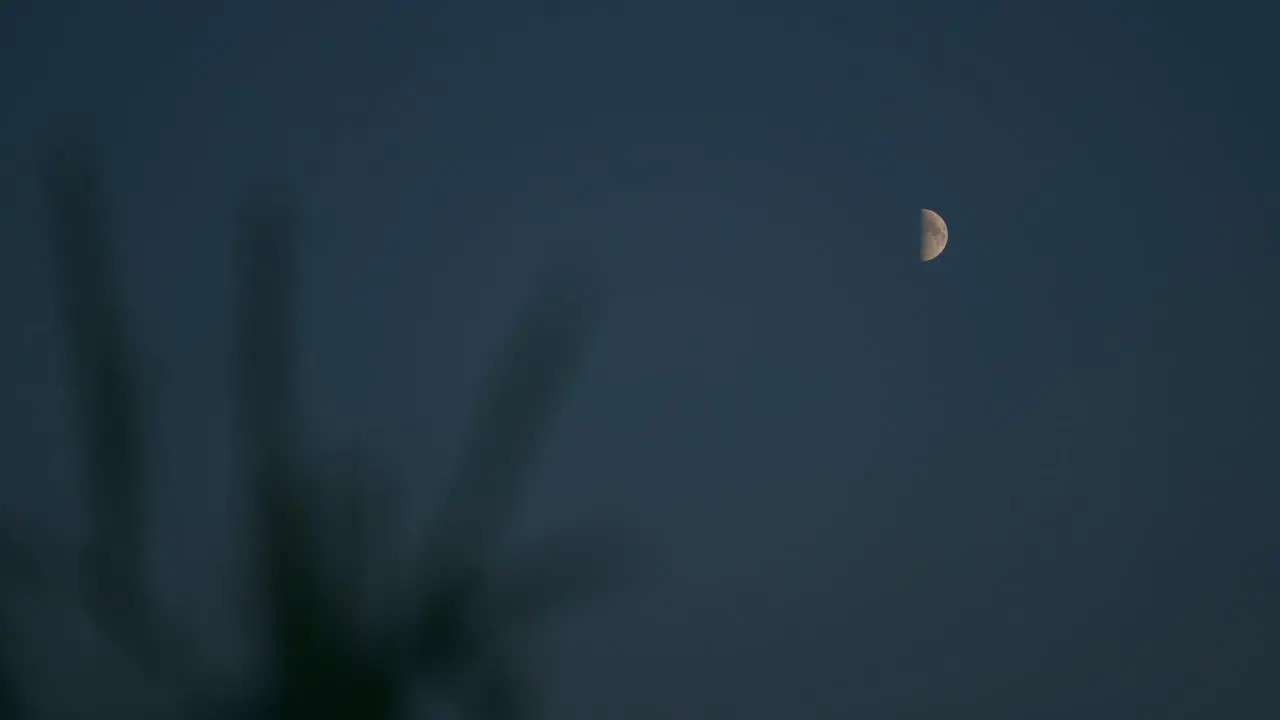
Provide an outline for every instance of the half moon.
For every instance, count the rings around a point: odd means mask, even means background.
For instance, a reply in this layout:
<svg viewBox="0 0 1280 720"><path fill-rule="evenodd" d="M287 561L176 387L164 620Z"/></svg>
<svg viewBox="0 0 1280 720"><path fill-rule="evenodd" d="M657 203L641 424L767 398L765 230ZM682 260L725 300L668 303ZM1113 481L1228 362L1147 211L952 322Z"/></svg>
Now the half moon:
<svg viewBox="0 0 1280 720"><path fill-rule="evenodd" d="M948 239L948 229L943 219L934 211L927 209L921 209L920 257L922 262L928 262L939 256L946 247Z"/></svg>

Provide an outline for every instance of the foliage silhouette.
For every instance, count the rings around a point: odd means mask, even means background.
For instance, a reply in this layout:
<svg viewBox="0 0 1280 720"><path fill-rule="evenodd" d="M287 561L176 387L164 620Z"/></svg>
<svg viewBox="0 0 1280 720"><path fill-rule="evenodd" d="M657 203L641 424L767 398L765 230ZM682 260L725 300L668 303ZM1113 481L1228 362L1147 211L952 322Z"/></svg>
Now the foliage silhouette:
<svg viewBox="0 0 1280 720"><path fill-rule="evenodd" d="M521 481L585 355L599 300L574 278L561 277L533 301L518 323L468 434L456 474L445 487L426 556L427 564L408 591L411 611L370 627L345 596L369 587L359 577L337 577L338 558L324 551L325 531L350 533L353 572L374 558L389 522L385 485L358 472L346 474L337 506L346 515L326 528L315 502L314 472L299 455L292 376L292 293L297 224L289 192L273 187L257 193L243 209L235 254L237 271L235 380L239 406L239 427L256 524L269 671L245 698L229 691L145 591L143 511L149 480L142 471L144 404L138 396L130 345L109 266L110 242L101 176L90 144L70 144L55 158L48 188L57 274L69 338L73 384L86 456L90 532L77 583L87 611L106 636L153 678L179 690L184 715L192 717L390 718L406 708L412 692L423 686L455 703L465 717L511 719L532 715L530 689L515 664L511 639L550 611L612 586L620 547L609 536L585 538L585 544L543 548L513 577L500 577L491 569L501 535L517 503ZM0 555L7 577L66 592L21 545ZM0 717L26 717L11 664L0 665ZM0 662L13 663L13 656L0 633Z"/></svg>

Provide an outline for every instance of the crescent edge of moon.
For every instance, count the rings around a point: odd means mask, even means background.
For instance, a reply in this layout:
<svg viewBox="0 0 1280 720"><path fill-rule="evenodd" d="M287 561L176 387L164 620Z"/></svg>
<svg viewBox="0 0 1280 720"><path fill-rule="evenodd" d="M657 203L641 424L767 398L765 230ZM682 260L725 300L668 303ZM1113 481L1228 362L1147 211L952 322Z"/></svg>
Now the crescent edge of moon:
<svg viewBox="0 0 1280 720"><path fill-rule="evenodd" d="M921 209L920 258L922 262L928 262L938 257L946 247L948 239L948 230L945 222L941 216L933 210Z"/></svg>

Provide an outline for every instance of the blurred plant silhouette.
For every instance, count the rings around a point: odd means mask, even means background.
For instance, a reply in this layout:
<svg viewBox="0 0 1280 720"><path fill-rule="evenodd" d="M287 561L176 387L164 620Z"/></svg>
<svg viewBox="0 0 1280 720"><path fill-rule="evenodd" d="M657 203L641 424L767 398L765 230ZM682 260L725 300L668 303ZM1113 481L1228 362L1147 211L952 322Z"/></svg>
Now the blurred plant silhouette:
<svg viewBox="0 0 1280 720"><path fill-rule="evenodd" d="M405 591L409 611L370 624L347 596L369 590L362 569L375 557L388 525L386 485L360 471L345 473L337 503L343 516L326 524L318 511L314 468L299 455L292 380L292 287L297 226L290 194L278 188L256 193L243 209L235 255L237 276L235 382L254 520L268 671L249 693L227 691L172 619L147 597L143 556L143 510L149 479L143 476L141 437L145 416L119 300L109 267L110 245L102 178L90 143L69 144L55 157L48 187L54 257L68 332L73 387L84 445L89 505L88 543L74 585L93 622L152 678L178 690L187 717L338 718L391 718L407 710L411 695L423 688L452 704L462 717L504 719L533 715L531 691L516 662L514 637L551 611L611 586L622 547L594 535L580 543L541 548L511 576L493 572L498 543L515 507L522 478L583 358L599 302L580 282L561 277L529 305L510 340L468 434L455 475L444 486L422 571ZM73 592L49 580L62 570L40 568L39 554L19 538L3 538L0 554L5 580ZM20 691L14 655L0 624L0 718L35 717ZM340 558L325 548L325 533L350 539Z"/></svg>

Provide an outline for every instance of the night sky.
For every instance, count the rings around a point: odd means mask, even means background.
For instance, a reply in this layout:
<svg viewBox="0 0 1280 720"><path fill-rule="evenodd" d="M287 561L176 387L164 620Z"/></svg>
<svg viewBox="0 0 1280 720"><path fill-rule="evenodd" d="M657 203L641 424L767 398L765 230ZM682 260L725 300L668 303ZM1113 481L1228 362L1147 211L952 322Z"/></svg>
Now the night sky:
<svg viewBox="0 0 1280 720"><path fill-rule="evenodd" d="M80 527L63 344L51 275L41 181L60 117L91 118L109 176L120 272L153 403L154 469L170 479L155 501L157 583L233 668L252 654L235 618L235 536L229 360L234 209L258 179L288 179L304 209L300 377L308 447L320 458L363 451L429 498L431 475L446 467L510 323L550 270L564 263L591 269L610 297L591 355L541 457L514 541L589 526L618 526L641 548L634 582L546 631L533 651L548 718L1239 718L1280 716L1280 493L1277 489L1277 260L1277 57L1266 4L1181 3L527 2L8 2L0 6L0 312L3 372L1 522L73 539ZM33 611L32 685L66 711L129 706L148 686L113 663L84 621ZM946 218L951 242L935 262L918 262L919 208Z"/></svg>

